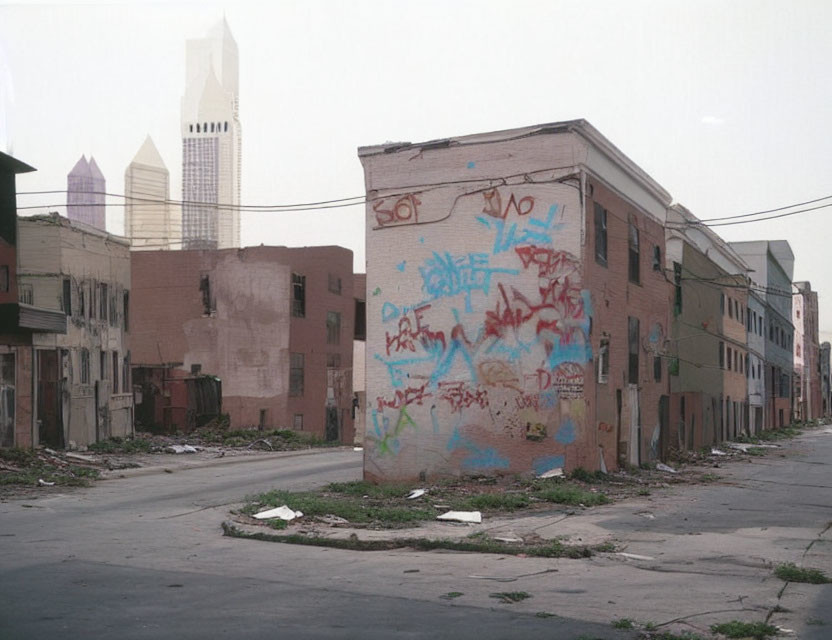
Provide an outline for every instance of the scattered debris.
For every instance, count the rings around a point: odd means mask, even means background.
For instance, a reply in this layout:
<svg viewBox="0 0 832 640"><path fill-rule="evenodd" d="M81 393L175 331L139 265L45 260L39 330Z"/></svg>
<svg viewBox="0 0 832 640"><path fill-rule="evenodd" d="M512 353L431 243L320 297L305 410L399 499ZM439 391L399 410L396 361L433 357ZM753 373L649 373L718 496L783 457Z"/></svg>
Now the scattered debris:
<svg viewBox="0 0 832 640"><path fill-rule="evenodd" d="M426 491L425 489L413 489L405 498L409 500L418 498L424 495L425 495Z"/></svg>
<svg viewBox="0 0 832 640"><path fill-rule="evenodd" d="M650 561L655 560L655 558L648 556L623 552L619 552L615 554L628 559Z"/></svg>
<svg viewBox="0 0 832 640"><path fill-rule="evenodd" d="M665 472L674 474L678 473L677 470L676 470L669 466L663 463L660 462L656 464L656 468L657 470Z"/></svg>
<svg viewBox="0 0 832 640"><path fill-rule="evenodd" d="M454 521L466 523L482 523L482 516L480 511L449 511L436 517L437 520L446 521Z"/></svg>
<svg viewBox="0 0 832 640"><path fill-rule="evenodd" d="M317 520L326 524L333 526L341 526L349 524L349 521L346 519L332 514L328 514L323 516L318 517Z"/></svg>
<svg viewBox="0 0 832 640"><path fill-rule="evenodd" d="M562 468L558 467L545 472L537 476L537 477L541 479L545 479L559 477L564 477L564 473Z"/></svg>
<svg viewBox="0 0 832 640"><path fill-rule="evenodd" d="M506 537L494 536L494 540L506 543L523 543L524 539L516 536L504 536Z"/></svg>
<svg viewBox="0 0 832 640"><path fill-rule="evenodd" d="M712 447L711 451L711 455L722 456L727 456L728 454L718 449Z"/></svg>
<svg viewBox="0 0 832 640"><path fill-rule="evenodd" d="M513 604L532 597L532 595L523 591L517 592L499 592L490 594L490 597L497 599L506 604Z"/></svg>
<svg viewBox="0 0 832 640"><path fill-rule="evenodd" d="M451 600L460 597L464 595L464 593L460 592L452 591L454 592L449 592L440 596L441 599Z"/></svg>
<svg viewBox="0 0 832 640"><path fill-rule="evenodd" d="M259 519L271 519L278 518L287 521L302 517L303 513L299 511L295 511L286 505L282 505L282 506L257 513L253 515L254 518Z"/></svg>
<svg viewBox="0 0 832 640"><path fill-rule="evenodd" d="M39 479L38 480L38 485L41 486L55 486L56 482L48 482L41 478Z"/></svg>
<svg viewBox="0 0 832 640"><path fill-rule="evenodd" d="M259 444L263 445L268 448L269 451L273 451L273 447L269 441L265 439L258 439L251 442L245 449L251 449Z"/></svg>
<svg viewBox="0 0 832 640"><path fill-rule="evenodd" d="M185 444L186 445L173 444L166 447L165 451L169 453L178 454L195 453L199 452L197 448L193 446Z"/></svg>
<svg viewBox="0 0 832 640"><path fill-rule="evenodd" d="M353 451L363 451L363 447L357 446L356 445L353 449Z"/></svg>

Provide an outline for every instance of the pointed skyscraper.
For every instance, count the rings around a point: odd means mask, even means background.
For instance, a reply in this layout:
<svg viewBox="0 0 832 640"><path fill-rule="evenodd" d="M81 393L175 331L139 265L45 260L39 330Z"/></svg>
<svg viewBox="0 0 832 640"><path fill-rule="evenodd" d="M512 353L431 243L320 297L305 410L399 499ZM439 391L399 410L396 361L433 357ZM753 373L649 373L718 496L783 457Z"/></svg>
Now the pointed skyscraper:
<svg viewBox="0 0 832 640"><path fill-rule="evenodd" d="M106 219L105 202L106 180L92 157L89 161L82 155L67 177L67 217L71 220L94 226L102 230L106 230Z"/></svg>
<svg viewBox="0 0 832 640"><path fill-rule="evenodd" d="M181 239L181 208L169 202L169 173L149 134L125 172L125 236L131 240L131 250L154 249L172 249L179 248Z"/></svg>
<svg viewBox="0 0 832 640"><path fill-rule="evenodd" d="M187 41L186 54L186 90L182 100L183 167L182 180L182 242L185 249L240 247L240 218L239 214L241 130L238 113L238 49L224 18L205 38Z"/></svg>

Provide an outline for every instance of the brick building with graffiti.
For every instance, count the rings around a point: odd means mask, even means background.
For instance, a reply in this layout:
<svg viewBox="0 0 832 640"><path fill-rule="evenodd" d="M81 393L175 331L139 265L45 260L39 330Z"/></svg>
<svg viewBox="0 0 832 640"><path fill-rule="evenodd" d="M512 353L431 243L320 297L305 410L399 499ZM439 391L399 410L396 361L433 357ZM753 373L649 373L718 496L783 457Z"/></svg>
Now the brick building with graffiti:
<svg viewBox="0 0 832 640"><path fill-rule="evenodd" d="M367 191L367 327L365 475L368 479L399 479L471 473L543 473L554 468L608 469L655 459L668 410L665 348L671 290L664 272L665 219L671 196L588 123L582 120L413 144L389 144L359 149Z"/></svg>

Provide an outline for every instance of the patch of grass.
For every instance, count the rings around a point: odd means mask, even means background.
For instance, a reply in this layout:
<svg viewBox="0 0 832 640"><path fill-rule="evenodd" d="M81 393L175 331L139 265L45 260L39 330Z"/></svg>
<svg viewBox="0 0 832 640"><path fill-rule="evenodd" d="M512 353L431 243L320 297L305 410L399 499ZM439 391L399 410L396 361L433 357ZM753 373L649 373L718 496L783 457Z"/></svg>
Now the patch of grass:
<svg viewBox="0 0 832 640"><path fill-rule="evenodd" d="M38 459L34 452L32 450L20 448L0 448L0 460L8 462L17 466L27 466L35 463Z"/></svg>
<svg viewBox="0 0 832 640"><path fill-rule="evenodd" d="M557 540L537 545L525 545L504 543L490 539L476 540L469 539L457 540L417 538L403 538L392 540L361 540L356 537L346 538L332 538L294 534L274 534L262 532L246 532L229 522L223 522L222 528L226 536L247 539L312 546L328 547L358 551L375 551L410 548L422 551L428 551L440 549L455 551L499 554L506 555L524 555L532 557L558 558L563 557L577 559L591 557L597 548L590 546L566 546Z"/></svg>
<svg viewBox="0 0 832 640"><path fill-rule="evenodd" d="M450 600L455 599L464 595L464 592L453 591L447 593L440 596L440 598Z"/></svg>
<svg viewBox="0 0 832 640"><path fill-rule="evenodd" d="M506 604L513 604L532 597L532 595L524 591L516 591L512 592L499 592L490 594L490 597L497 599Z"/></svg>
<svg viewBox="0 0 832 640"><path fill-rule="evenodd" d="M537 490L532 495L541 500L554 503L571 505L576 506L582 504L586 506L595 506L610 503L609 499L605 494L587 491L574 486L560 484Z"/></svg>
<svg viewBox="0 0 832 640"><path fill-rule="evenodd" d="M536 612L534 616L538 618L542 618L547 619L545 618L559 617L555 614L553 614L548 612L544 612L540 611L542 612Z"/></svg>
<svg viewBox="0 0 832 640"><path fill-rule="evenodd" d="M787 582L805 583L814 584L826 584L832 582L821 570L810 568L799 567L792 563L785 563L777 566L774 572L777 577Z"/></svg>
<svg viewBox="0 0 832 640"><path fill-rule="evenodd" d="M704 482L714 482L718 480L719 480L719 476L717 474L711 473L705 473L700 476L700 480Z"/></svg>
<svg viewBox="0 0 832 640"><path fill-rule="evenodd" d="M267 521L268 526L273 529L278 530L285 530L288 526L288 521L284 520L280 518L275 518Z"/></svg>
<svg viewBox="0 0 832 640"><path fill-rule="evenodd" d="M520 509L526 508L531 504L528 496L524 494L514 493L484 493L454 500L451 501L452 507L457 510L503 511L514 511Z"/></svg>
<svg viewBox="0 0 832 640"><path fill-rule="evenodd" d="M88 447L90 451L101 454L124 454L149 453L152 449L152 443L149 439L128 437L127 438L115 437L92 443Z"/></svg>
<svg viewBox="0 0 832 640"><path fill-rule="evenodd" d="M806 620L806 624L808 625L815 626L825 626L826 622L824 620L816 618L810 618Z"/></svg>
<svg viewBox="0 0 832 640"><path fill-rule="evenodd" d="M393 498L401 498L406 496L410 493L410 488L406 486L398 484L375 484L365 481L352 481L354 482L335 483L331 483L325 488L328 492L357 497L362 497L366 496L372 498L384 499Z"/></svg>
<svg viewBox="0 0 832 640"><path fill-rule="evenodd" d="M404 506L388 506L350 496L329 496L311 492L292 492L275 490L255 496L240 512L250 515L266 508L287 505L293 509L302 511L305 516L315 516L334 515L345 519L353 523L377 523L382 525L393 526L433 519L437 512L431 508L412 508Z"/></svg>
<svg viewBox="0 0 832 640"><path fill-rule="evenodd" d="M569 477L572 479L587 483L601 483L608 482L609 478L608 475L599 470L597 471L589 471L581 467L577 467L571 472Z"/></svg>
<svg viewBox="0 0 832 640"><path fill-rule="evenodd" d="M642 496L650 496L651 494L650 490L648 489L643 488L638 490L637 495Z"/></svg>
<svg viewBox="0 0 832 640"><path fill-rule="evenodd" d="M614 629L629 630L635 628L635 623L632 619L626 618L621 618L616 620L611 623Z"/></svg>
<svg viewBox="0 0 832 640"><path fill-rule="evenodd" d="M16 448L0 449L0 460L19 468L17 470L0 472L0 485L9 486L38 486L41 479L59 486L88 486L92 480L99 476L100 472L96 469L75 465L58 466L45 462L32 450Z"/></svg>
<svg viewBox="0 0 832 640"><path fill-rule="evenodd" d="M703 640L702 636L688 631L684 631L680 633L667 632L657 634L653 632L648 636L650 640Z"/></svg>
<svg viewBox="0 0 832 640"><path fill-rule="evenodd" d="M755 640L764 640L769 637L776 635L777 628L762 622L745 622L733 620L729 622L712 625L710 630L714 633L723 635L728 638L752 638Z"/></svg>
<svg viewBox="0 0 832 640"><path fill-rule="evenodd" d="M749 447L746 451L747 454L753 456L765 456L765 449L758 447Z"/></svg>

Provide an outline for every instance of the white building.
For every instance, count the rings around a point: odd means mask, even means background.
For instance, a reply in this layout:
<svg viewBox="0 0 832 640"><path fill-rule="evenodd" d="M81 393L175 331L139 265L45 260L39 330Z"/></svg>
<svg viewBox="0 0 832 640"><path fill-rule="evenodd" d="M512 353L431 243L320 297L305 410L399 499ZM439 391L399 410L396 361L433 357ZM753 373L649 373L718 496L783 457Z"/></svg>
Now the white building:
<svg viewBox="0 0 832 640"><path fill-rule="evenodd" d="M132 433L133 398L130 374L129 327L130 254L128 241L85 224L72 221L54 214L19 218L18 255L19 296L36 307L65 313L66 318L66 334L38 333L31 336L37 370L36 412L37 432L36 444L57 447L76 445L80 447L113 436L124 436Z"/></svg>
<svg viewBox="0 0 832 640"><path fill-rule="evenodd" d="M169 173L152 139L148 136L125 172L125 236L131 241L131 250L176 249L181 247L181 207L169 201Z"/></svg>
<svg viewBox="0 0 832 640"><path fill-rule="evenodd" d="M186 56L186 89L182 101L181 129L183 141L182 188L182 240L184 249L212 249L235 248L240 246L240 219L239 215L240 185L241 131L239 117L239 91L238 48L224 19L205 38L188 40Z"/></svg>

